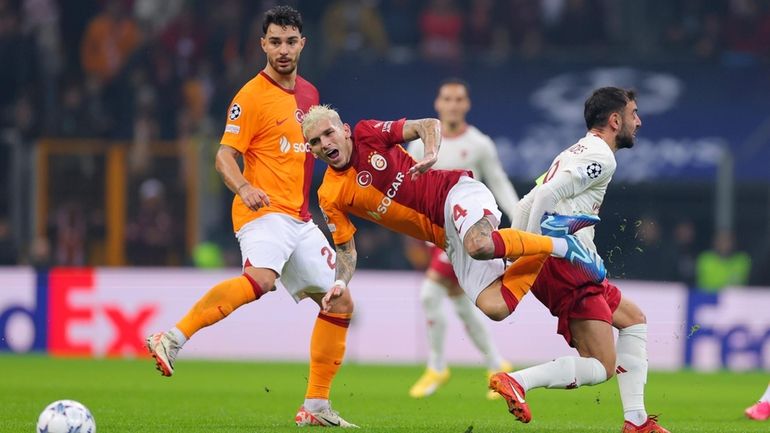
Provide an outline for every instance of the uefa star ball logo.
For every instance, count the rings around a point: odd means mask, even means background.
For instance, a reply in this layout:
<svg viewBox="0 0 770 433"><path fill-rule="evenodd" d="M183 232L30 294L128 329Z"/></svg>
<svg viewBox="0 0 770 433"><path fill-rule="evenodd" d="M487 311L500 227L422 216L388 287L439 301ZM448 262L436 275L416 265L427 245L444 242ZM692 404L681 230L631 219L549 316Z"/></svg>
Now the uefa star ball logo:
<svg viewBox="0 0 770 433"><path fill-rule="evenodd" d="M601 174L602 172L602 168L600 164L595 162L589 164L586 169L586 172L589 178L594 179L598 178Z"/></svg>
<svg viewBox="0 0 770 433"><path fill-rule="evenodd" d="M235 103L231 106L231 107L229 111L229 119L233 121L239 118L241 114L241 108L239 104Z"/></svg>
<svg viewBox="0 0 770 433"><path fill-rule="evenodd" d="M387 161L381 154L374 152L369 157L369 161L373 168L378 171L384 171L387 167Z"/></svg>

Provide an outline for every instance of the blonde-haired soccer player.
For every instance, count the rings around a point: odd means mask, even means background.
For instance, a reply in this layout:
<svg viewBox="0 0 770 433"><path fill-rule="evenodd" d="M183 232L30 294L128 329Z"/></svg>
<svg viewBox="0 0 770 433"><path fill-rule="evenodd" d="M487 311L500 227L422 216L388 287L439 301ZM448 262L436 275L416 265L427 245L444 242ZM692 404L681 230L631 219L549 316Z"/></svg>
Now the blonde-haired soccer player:
<svg viewBox="0 0 770 433"><path fill-rule="evenodd" d="M481 183L473 179L468 170L431 170L441 141L440 122L436 119L380 121L376 120L362 120L353 129L341 120L337 112L325 106L316 106L306 115L303 130L314 154L329 165L318 191L319 203L324 212L337 249L336 284L323 299L324 308L333 308L354 273L357 259L354 238L355 228L350 219L350 214L365 219L416 239L430 242L446 250L462 288L479 309L494 320L502 320L514 311L521 298L529 289L548 254L566 258L593 281L603 281L606 272L600 257L586 248L571 232L575 229L595 224L599 218L579 216L563 218L563 235L551 238L514 229L498 229L500 213L490 191ZM424 158L416 162L399 144L421 138L425 147ZM503 258L522 258L506 269Z"/></svg>
<svg viewBox="0 0 770 433"><path fill-rule="evenodd" d="M411 397L420 398L430 396L449 379L450 372L444 357L444 345L446 322L443 306L444 299L448 297L472 342L483 355L487 370L487 379L496 372L512 370L512 365L503 359L478 311L460 286L446 252L437 247L431 246L431 261L420 289L420 300L427 324L427 336L429 344L429 351L426 370L408 392ZM448 78L440 84L434 104L434 108L441 123L442 143L434 169L468 169L490 189L503 212L512 220L518 196L501 165L494 142L489 137L467 122L466 117L471 107L470 91L467 83L459 78ZM420 139L410 142L407 150L417 160L421 160L424 145ZM499 394L488 389L486 396L490 399L499 398Z"/></svg>
<svg viewBox="0 0 770 433"><path fill-rule="evenodd" d="M287 6L276 6L265 14L261 44L268 63L261 72L240 89L230 107L224 133L216 159L216 167L228 188L235 194L232 209L233 226L242 252L243 275L222 282L209 290L171 330L150 335L146 345L163 376L172 376L178 351L196 332L223 319L238 307L253 301L274 290L278 277L295 301L308 297L320 305L323 297L334 281L334 253L322 233L312 221L307 207L314 159L307 149L300 125L304 114L319 98L316 88L297 74L297 64L305 41L300 13ZM344 357L347 330L353 310L353 301L346 291L337 305L318 314L310 342L310 369L305 400L295 417L296 425L303 426L357 427L341 418L330 406L329 397L331 383ZM236 160L241 155L244 161L244 172L240 170Z"/></svg>

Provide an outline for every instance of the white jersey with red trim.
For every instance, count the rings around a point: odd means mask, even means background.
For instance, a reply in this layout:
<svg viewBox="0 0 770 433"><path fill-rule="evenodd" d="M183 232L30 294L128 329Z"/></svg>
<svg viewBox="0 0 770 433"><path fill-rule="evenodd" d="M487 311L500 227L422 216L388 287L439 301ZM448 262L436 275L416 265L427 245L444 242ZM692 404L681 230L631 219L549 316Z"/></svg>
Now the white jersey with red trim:
<svg viewBox="0 0 770 433"><path fill-rule="evenodd" d="M587 133L585 137L556 156L543 177L543 181L522 198L513 226L533 232L540 233L540 218L545 211L555 211L556 213L569 215L580 214L598 215L608 186L616 169L616 162L614 154L607 143L593 133ZM594 226L579 230L576 234L585 244L595 250L594 240ZM550 191L550 197L543 197L544 191ZM553 208L547 203L554 203Z"/></svg>

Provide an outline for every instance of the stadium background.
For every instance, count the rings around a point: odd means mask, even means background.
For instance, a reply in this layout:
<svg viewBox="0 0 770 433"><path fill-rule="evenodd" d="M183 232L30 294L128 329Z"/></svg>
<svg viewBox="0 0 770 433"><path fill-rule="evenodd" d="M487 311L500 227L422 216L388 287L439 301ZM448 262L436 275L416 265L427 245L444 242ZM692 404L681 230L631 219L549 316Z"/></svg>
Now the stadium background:
<svg viewBox="0 0 770 433"><path fill-rule="evenodd" d="M318 86L322 101L338 108L345 119L435 116L432 103L440 79L456 75L470 82L473 107L468 120L495 139L503 165L521 195L526 193L557 151L583 136L582 102L592 88L609 84L637 88L643 125L635 149L618 153L619 167L603 207L596 242L619 286L642 304L651 320L650 358L655 369L767 369L770 328L770 204L770 3L758 0L705 1L625 0L309 1L288 1L304 14L307 41L299 72ZM0 303L0 352L42 351L56 355L135 356L141 353L141 337L154 329L168 327L211 282L235 271L241 260L230 227L230 198L212 166L230 97L265 64L258 42L261 13L274 1L0 0ZM425 258L421 249L382 229L361 222L357 239L360 272L352 284L359 308L351 330L349 361L421 363L425 350L417 290ZM295 307L281 291L201 334L182 356L304 361L314 306ZM531 300L510 321L490 325L503 353L517 363L538 362L566 352L548 315ZM747 279L717 292L698 290L695 263L721 230L735 236L734 250L750 257L751 269ZM449 361L477 365L480 361L457 322L451 323L447 341ZM283 330L245 348L229 339L254 338L250 330L282 322ZM510 340L527 346L526 352L510 346ZM316 165L315 186L325 167Z"/></svg>

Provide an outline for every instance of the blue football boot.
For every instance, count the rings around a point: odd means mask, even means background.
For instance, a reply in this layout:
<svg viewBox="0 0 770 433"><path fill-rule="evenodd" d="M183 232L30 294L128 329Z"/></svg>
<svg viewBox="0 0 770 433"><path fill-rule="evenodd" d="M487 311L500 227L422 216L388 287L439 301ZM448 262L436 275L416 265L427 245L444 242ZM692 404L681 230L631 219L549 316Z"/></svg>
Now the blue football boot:
<svg viewBox="0 0 770 433"><path fill-rule="evenodd" d="M552 213L545 213L541 219L541 233L546 236L559 237L564 237L573 234L583 228L592 226L600 222L600 217L593 215L582 214L574 215L564 215Z"/></svg>
<svg viewBox="0 0 770 433"><path fill-rule="evenodd" d="M606 278L607 272L602 259L596 252L585 246L575 235L568 235L563 238L566 240L568 249L564 258L570 261L576 267L582 271L589 278L596 283L600 283Z"/></svg>

